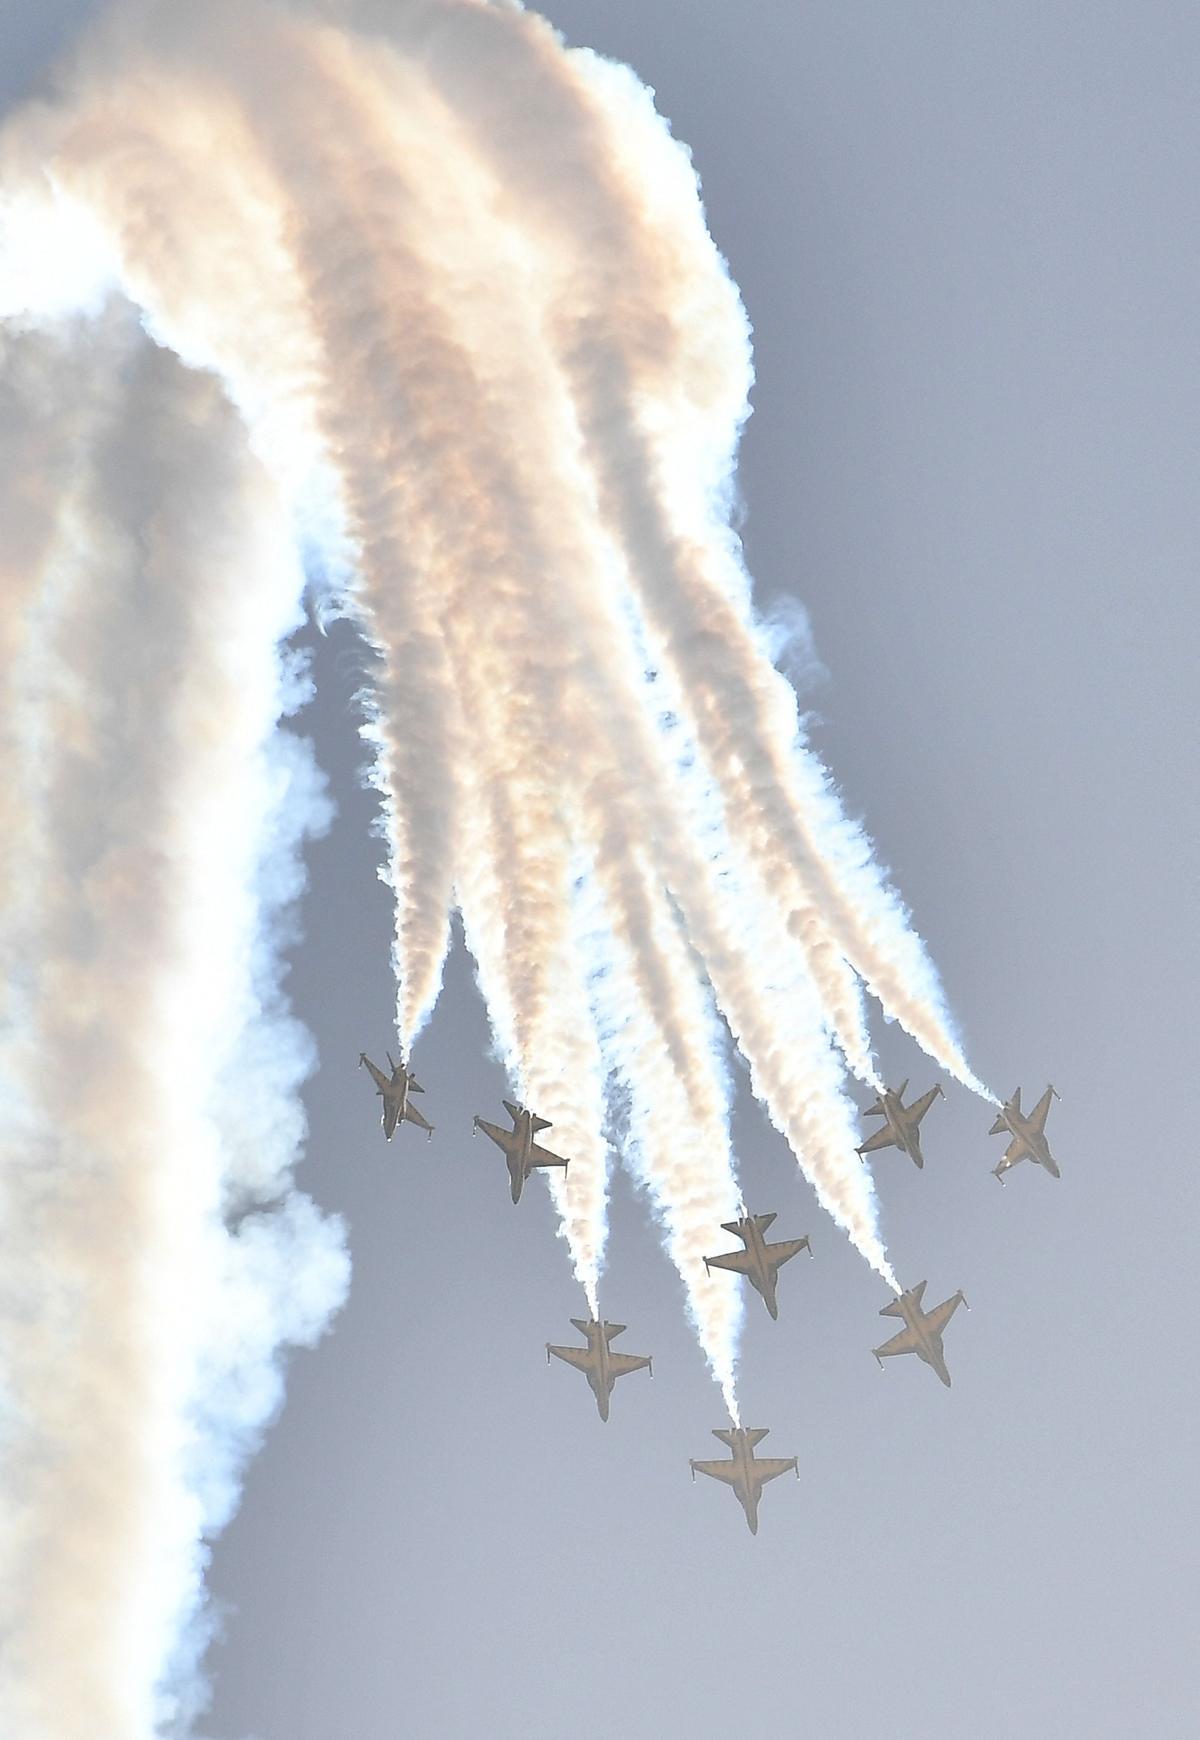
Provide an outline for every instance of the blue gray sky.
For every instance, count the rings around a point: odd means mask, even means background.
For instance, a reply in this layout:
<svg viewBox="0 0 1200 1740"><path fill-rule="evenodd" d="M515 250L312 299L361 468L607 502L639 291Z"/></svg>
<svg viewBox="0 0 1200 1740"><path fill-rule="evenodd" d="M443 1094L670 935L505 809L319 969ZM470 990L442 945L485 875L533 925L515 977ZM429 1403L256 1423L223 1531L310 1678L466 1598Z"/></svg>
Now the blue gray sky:
<svg viewBox="0 0 1200 1740"><path fill-rule="evenodd" d="M987 1109L957 1088L928 1117L924 1173L885 1153L876 1167L886 1237L901 1280L969 1298L946 1339L953 1391L911 1360L879 1373L870 1358L887 1292L818 1210L743 1083L735 1133L748 1203L813 1236L815 1262L785 1270L777 1325L751 1301L742 1364L743 1413L802 1474L768 1488L756 1540L727 1493L687 1479L722 1414L642 1199L618 1179L603 1302L656 1372L621 1385L604 1428L582 1381L542 1357L580 1303L542 1191L511 1207L498 1154L469 1133L504 1091L462 947L416 1058L436 1139L384 1146L357 1054L389 1043L388 909L352 705L361 665L348 628L313 637L320 696L305 716L340 809L336 827L315 846L291 993L320 1047L304 1185L351 1224L352 1299L321 1348L293 1361L288 1400L211 1567L225 1629L211 1655L213 1740L682 1736L741 1724L917 1740L1193 1735L1197 1728L1193 1367L1184 1305L1192 1287L1191 988L1195 972L1196 281L1197 13L1186 5L745 4L736 9L617 0L544 8L569 36L633 64L696 156L711 222L754 321L758 382L741 465L747 553L763 608L802 599L827 676L806 690L820 749L890 865L938 962L976 1069L998 1090L1060 1088L1051 1128L1062 1182L1021 1167L1000 1190ZM0 9L0 88L7 103L36 80L69 9ZM887 1076L934 1079L903 1034L877 1028Z"/></svg>

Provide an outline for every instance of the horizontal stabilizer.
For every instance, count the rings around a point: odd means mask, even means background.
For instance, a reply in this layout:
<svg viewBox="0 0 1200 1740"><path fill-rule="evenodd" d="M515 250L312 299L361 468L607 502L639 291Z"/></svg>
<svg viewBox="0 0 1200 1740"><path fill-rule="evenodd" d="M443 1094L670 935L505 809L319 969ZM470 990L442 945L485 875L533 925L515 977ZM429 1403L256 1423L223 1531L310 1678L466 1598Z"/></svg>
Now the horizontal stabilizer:
<svg viewBox="0 0 1200 1740"><path fill-rule="evenodd" d="M519 1117L521 1108L509 1101L503 1099L502 1103L504 1108L515 1122Z"/></svg>
<svg viewBox="0 0 1200 1740"><path fill-rule="evenodd" d="M551 1120L536 1116L532 1117L532 1127L535 1132L551 1127Z"/></svg>
<svg viewBox="0 0 1200 1740"><path fill-rule="evenodd" d="M1004 1132L1008 1127L1003 1116L998 1115L988 1133L992 1135L998 1134Z"/></svg>
<svg viewBox="0 0 1200 1740"><path fill-rule="evenodd" d="M422 1093L425 1091L422 1086L411 1075L408 1080L409 1091L418 1093Z"/></svg>
<svg viewBox="0 0 1200 1740"><path fill-rule="evenodd" d="M590 1319L586 1320L571 1318L570 1320L573 1326L582 1334L587 1335L588 1331L596 1327L595 1320Z"/></svg>

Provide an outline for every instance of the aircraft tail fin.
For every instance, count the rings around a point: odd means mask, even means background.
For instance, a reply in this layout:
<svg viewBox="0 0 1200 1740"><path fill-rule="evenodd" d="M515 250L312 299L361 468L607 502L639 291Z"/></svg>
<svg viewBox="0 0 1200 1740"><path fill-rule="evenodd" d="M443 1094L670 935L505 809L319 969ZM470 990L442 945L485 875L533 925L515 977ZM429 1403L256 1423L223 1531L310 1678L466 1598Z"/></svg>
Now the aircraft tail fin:
<svg viewBox="0 0 1200 1740"><path fill-rule="evenodd" d="M909 1084L909 1078L905 1078L901 1083L899 1087L896 1091L896 1096L899 1101L903 1102L905 1093Z"/></svg>

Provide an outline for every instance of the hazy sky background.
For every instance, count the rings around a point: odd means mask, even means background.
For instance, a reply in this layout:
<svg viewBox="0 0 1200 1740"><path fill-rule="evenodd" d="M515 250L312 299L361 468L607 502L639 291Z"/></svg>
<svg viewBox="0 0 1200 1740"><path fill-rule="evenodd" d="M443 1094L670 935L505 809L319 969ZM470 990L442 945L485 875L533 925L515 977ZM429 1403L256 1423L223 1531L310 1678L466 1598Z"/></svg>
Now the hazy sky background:
<svg viewBox="0 0 1200 1740"><path fill-rule="evenodd" d="M320 1349L294 1362L286 1406L215 1558L211 1582L228 1612L208 1730L217 1740L662 1739L740 1727L894 1740L1191 1738L1200 1728L1196 1659L1194 1258L1197 464L1198 10L1190 4L822 3L561 2L543 8L572 38L632 62L697 157L710 219L755 323L758 384L742 465L748 557L762 600L803 599L828 678L810 691L818 745L877 840L938 960L975 1067L998 1090L1060 1088L1050 1128L1062 1182L1024 1165L998 1187L988 1109L957 1088L928 1115L923 1174L893 1151L877 1159L884 1232L903 1284L928 1276L930 1300L967 1291L946 1341L953 1391L912 1359L875 1369L886 1291L825 1218L744 1087L735 1128L748 1206L779 1211L778 1237L811 1232L816 1258L783 1271L777 1325L750 1295L742 1367L743 1417L802 1472L767 1489L756 1540L728 1492L687 1476L723 1416L644 1203L618 1179L602 1304L656 1371L620 1383L606 1428L581 1377L543 1358L582 1305L539 1184L513 1210L501 1155L469 1130L505 1091L461 946L415 1062L438 1134L384 1145L358 1052L390 1043L389 914L351 702L360 664L345 626L317 645L321 698L306 716L341 810L333 835L316 845L292 992L321 1049L304 1186L350 1219L355 1275L351 1302ZM72 8L0 3L0 99L30 87ZM905 1036L876 1026L888 1078L935 1079Z"/></svg>

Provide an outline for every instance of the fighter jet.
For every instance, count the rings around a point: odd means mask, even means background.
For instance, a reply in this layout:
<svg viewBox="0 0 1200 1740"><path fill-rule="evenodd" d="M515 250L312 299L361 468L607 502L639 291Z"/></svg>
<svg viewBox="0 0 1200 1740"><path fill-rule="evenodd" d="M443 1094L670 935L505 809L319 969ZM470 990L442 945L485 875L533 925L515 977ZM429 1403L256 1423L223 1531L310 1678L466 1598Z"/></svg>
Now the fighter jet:
<svg viewBox="0 0 1200 1740"><path fill-rule="evenodd" d="M761 1296L772 1319L778 1319L776 1291L779 1267L804 1248L812 1255L810 1241L807 1235L799 1239L768 1243L763 1235L777 1217L774 1212L760 1215L749 1215L730 1223L722 1223L723 1229L740 1238L746 1249L703 1259L707 1270L714 1266L744 1275Z"/></svg>
<svg viewBox="0 0 1200 1740"><path fill-rule="evenodd" d="M922 1281L882 1308L879 1314L903 1318L906 1327L887 1342L873 1351L882 1370L883 1357L912 1352L933 1368L944 1385L950 1387L951 1379L945 1364L942 1342L942 1333L960 1304L967 1303L961 1290L928 1313L923 1311L922 1300L927 1283Z"/></svg>
<svg viewBox="0 0 1200 1740"><path fill-rule="evenodd" d="M906 1108L903 1104L903 1096L908 1084L907 1077L898 1090L885 1089L872 1106L865 1109L863 1116L881 1116L886 1122L855 1150L860 1156L892 1146L902 1149L920 1170L924 1163L920 1143L918 1126L936 1097L943 1093L941 1086L936 1086Z"/></svg>
<svg viewBox="0 0 1200 1740"><path fill-rule="evenodd" d="M1013 1138L992 1174L1004 1183L1003 1173L1025 1159L1031 1159L1056 1178L1060 1177L1059 1167L1051 1153L1044 1132L1051 1099L1059 1097L1052 1086L1048 1086L1035 1108L1028 1115L1022 1112L1019 1086L1001 1108L988 1134L1008 1133Z"/></svg>
<svg viewBox="0 0 1200 1740"><path fill-rule="evenodd" d="M595 1397L601 1420L608 1422L611 1391L619 1377L644 1368L652 1371L652 1359L646 1356L635 1356L612 1352L610 1344L627 1326L604 1321L571 1319L572 1325L587 1338L586 1349L546 1343L547 1363L552 1355L584 1372Z"/></svg>
<svg viewBox="0 0 1200 1740"><path fill-rule="evenodd" d="M504 1100L503 1105L513 1121L513 1131L506 1131L477 1115L473 1121L476 1129L480 1129L505 1152L511 1183L512 1200L514 1204L519 1201L525 1181L533 1169L540 1167L567 1167L569 1162L536 1143L533 1136L550 1126L550 1121L537 1116L527 1109Z"/></svg>
<svg viewBox="0 0 1200 1740"><path fill-rule="evenodd" d="M797 1458L756 1458L753 1447L768 1435L767 1429L715 1428L712 1434L731 1448L732 1457L729 1461L690 1460L693 1482L698 1471L724 1482L733 1488L744 1510L751 1534L758 1533L758 1506L765 1483L789 1471L794 1471L799 1479Z"/></svg>
<svg viewBox="0 0 1200 1740"><path fill-rule="evenodd" d="M387 1056L392 1073L390 1078L364 1054L360 1052L359 1067L366 1066L375 1082L378 1095L383 1097L382 1124L386 1139L390 1141L400 1121L407 1120L421 1127L431 1136L434 1128L412 1104L409 1098L410 1093L423 1093L423 1089L403 1064L396 1064L387 1052Z"/></svg>

